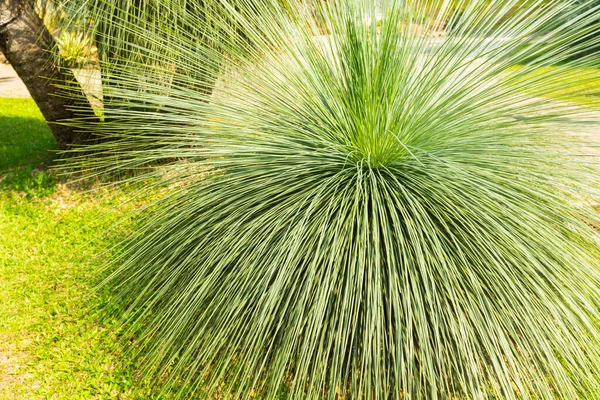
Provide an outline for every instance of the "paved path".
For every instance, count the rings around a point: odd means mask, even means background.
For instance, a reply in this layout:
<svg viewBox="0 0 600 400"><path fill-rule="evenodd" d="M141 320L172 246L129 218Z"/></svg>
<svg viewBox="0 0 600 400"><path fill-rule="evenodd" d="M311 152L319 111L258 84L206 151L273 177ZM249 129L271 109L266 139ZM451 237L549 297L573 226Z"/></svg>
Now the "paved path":
<svg viewBox="0 0 600 400"><path fill-rule="evenodd" d="M28 90L11 66L5 63L0 63L0 98L30 97ZM80 83L90 102L97 108L102 107L102 93L100 77L100 71L96 69L73 69L72 71L77 79Z"/></svg>
<svg viewBox="0 0 600 400"><path fill-rule="evenodd" d="M17 75L13 68L8 64L0 63L0 97L29 97L30 95L27 89Z"/></svg>

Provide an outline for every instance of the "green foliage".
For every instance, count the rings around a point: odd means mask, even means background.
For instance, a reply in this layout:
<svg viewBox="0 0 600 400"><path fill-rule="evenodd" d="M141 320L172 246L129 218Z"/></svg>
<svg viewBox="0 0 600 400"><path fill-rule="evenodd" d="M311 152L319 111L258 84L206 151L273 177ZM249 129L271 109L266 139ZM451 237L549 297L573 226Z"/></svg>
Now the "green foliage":
<svg viewBox="0 0 600 400"><path fill-rule="evenodd" d="M92 33L92 26L89 13L84 1L54 0L35 0L33 4L36 11L49 31L57 42L58 48L57 56L61 56L56 61L60 63L64 62L68 68L79 68L96 61L96 54L97 50L93 42Z"/></svg>
<svg viewBox="0 0 600 400"><path fill-rule="evenodd" d="M34 7L49 32L54 36L58 35L62 30L66 17L64 6L67 1L63 0L34 0Z"/></svg>
<svg viewBox="0 0 600 400"><path fill-rule="evenodd" d="M135 0L124 3L120 0L86 0L84 12L94 23L94 33L98 47L99 58L105 62L100 65L110 64L111 68L103 68L102 76L107 107L112 107L112 87L120 85L119 71L126 68L143 69L163 86L170 86L175 80L186 82L198 90L211 92L217 67L209 64L197 66L191 69L182 69L188 64L175 61L179 58L188 56L199 48L218 48L218 43L212 38L207 38L206 29L213 18L220 18L219 2L195 0L180 0L169 2L158 0ZM144 91L148 90L147 82L143 80L138 83L137 90ZM178 49L182 52L175 52L171 49ZM129 29L130 26L135 26L134 30ZM122 109L125 104L119 104Z"/></svg>
<svg viewBox="0 0 600 400"><path fill-rule="evenodd" d="M587 34L579 40L575 40L574 44L582 46L581 51L576 54L577 57L594 56L598 57L600 53L600 0L580 0L576 2L575 7L581 7L581 13L586 13L595 17L590 22L587 27Z"/></svg>
<svg viewBox="0 0 600 400"><path fill-rule="evenodd" d="M517 1L462 1L463 15L444 41L413 29L412 21L431 14L437 27L454 13L451 2L382 2L380 22L372 0L343 0L317 4L317 14L303 2L288 2L285 10L269 2L221 0L223 16L209 21L175 0L160 0L159 5L219 45L202 47L186 29L174 30L168 41L145 24L131 24L139 9L123 10L125 18L97 15L117 32L128 32L116 38L136 50L136 37L152 43L126 64L104 62L103 69L113 72L112 103L103 123L74 122L79 128L102 135L106 140L79 150L67 165L99 174L141 170L126 181L154 179L155 184L172 188L141 213L141 226L123 242L108 283L115 285L115 295L130 308L121 316L145 359L147 375L166 378L162 390L177 390L176 397L275 398L283 386L291 399L555 399L591 399L600 397L600 265L599 235L586 223L600 218L590 203L600 198L597 168L592 151L598 147L598 111L578 108L567 102L582 93L569 87L565 74L589 69L597 58L569 59L582 48L568 44L583 36L592 17L566 1L529 1L522 8ZM214 93L194 88L194 71L218 71ZM569 24L554 25L545 41L528 40L559 15L574 17ZM591 73L580 75L583 88L597 78ZM527 55L530 64L509 69ZM174 80L163 82L165 64ZM243 40L221 32L242 32ZM332 33L324 38L312 35L321 31ZM560 70L540 67L562 63ZM549 101L555 95L567 103Z"/></svg>
<svg viewBox="0 0 600 400"><path fill-rule="evenodd" d="M70 31L64 31L55 39L59 47L59 54L64 62L70 67L81 67L92 62L94 59L97 50L93 44L90 36L82 32Z"/></svg>

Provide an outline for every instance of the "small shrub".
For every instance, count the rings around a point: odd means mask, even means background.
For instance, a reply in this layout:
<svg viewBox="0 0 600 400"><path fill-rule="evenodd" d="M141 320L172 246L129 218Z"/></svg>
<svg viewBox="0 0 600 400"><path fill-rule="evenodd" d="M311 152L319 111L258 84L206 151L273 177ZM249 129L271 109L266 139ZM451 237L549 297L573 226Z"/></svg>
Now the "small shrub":
<svg viewBox="0 0 600 400"><path fill-rule="evenodd" d="M59 53L63 61L70 67L81 67L94 61L97 51L96 47L94 46L90 36L82 32L70 31L64 31L57 37L56 41L59 47Z"/></svg>

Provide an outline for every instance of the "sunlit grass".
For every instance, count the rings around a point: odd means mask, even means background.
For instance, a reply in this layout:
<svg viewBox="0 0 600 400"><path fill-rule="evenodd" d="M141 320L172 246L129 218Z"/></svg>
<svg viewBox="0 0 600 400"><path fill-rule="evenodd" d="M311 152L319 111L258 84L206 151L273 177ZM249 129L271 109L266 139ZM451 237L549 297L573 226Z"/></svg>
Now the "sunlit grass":
<svg viewBox="0 0 600 400"><path fill-rule="evenodd" d="M0 99L0 164L0 338L0 399L100 399L117 398L142 399L152 396L148 383L139 379L135 365L123 344L115 335L114 320L102 317L98 312L108 300L104 292L93 292L99 278L98 271L102 258L98 256L111 242L125 233L126 227L107 236L100 233L134 205L119 207L129 196L128 189L119 187L91 191L87 188L71 187L46 168L56 144L45 122L31 99Z"/></svg>
<svg viewBox="0 0 600 400"><path fill-rule="evenodd" d="M522 77L523 81L531 80L540 77L551 76L555 78L560 86L560 89L548 94L547 97L560 101L565 100L569 102L583 106L591 107L600 109L600 67L595 68L591 67L585 68L569 68L569 70L564 72L560 71L565 67L557 66L547 66L538 68ZM510 71L515 71L523 67L519 66L514 66ZM533 94L533 90L528 92Z"/></svg>

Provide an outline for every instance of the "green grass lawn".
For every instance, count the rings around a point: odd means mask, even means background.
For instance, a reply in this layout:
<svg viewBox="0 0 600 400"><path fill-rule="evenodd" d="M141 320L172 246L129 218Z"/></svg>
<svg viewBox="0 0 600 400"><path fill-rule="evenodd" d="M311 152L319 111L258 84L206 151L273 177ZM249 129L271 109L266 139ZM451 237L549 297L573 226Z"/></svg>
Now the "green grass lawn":
<svg viewBox="0 0 600 400"><path fill-rule="evenodd" d="M111 328L115 322L97 313L107 300L106 294L93 292L98 280L97 271L102 260L96 256L120 234L102 235L103 229L127 210L117 206L127 197L127 188L118 188L109 190L77 190L66 186L43 167L54 157L49 151L55 149L55 141L34 103L28 99L0 99L0 244L0 399L101 399L124 398L139 399L152 397L148 382L141 382L137 379L135 366Z"/></svg>
<svg viewBox="0 0 600 400"><path fill-rule="evenodd" d="M566 69L560 66L547 66L549 67L539 68L526 75L522 79L534 79L537 77L552 76L554 83L562 90L553 90L547 97L563 101L567 101L578 105L600 109L600 67L596 68L590 68ZM521 68L517 66L513 68ZM564 84L566 80L567 85Z"/></svg>
<svg viewBox="0 0 600 400"><path fill-rule="evenodd" d="M0 98L0 170L17 166L30 166L49 161L53 156L48 150L56 150L56 143L34 102L29 99Z"/></svg>

